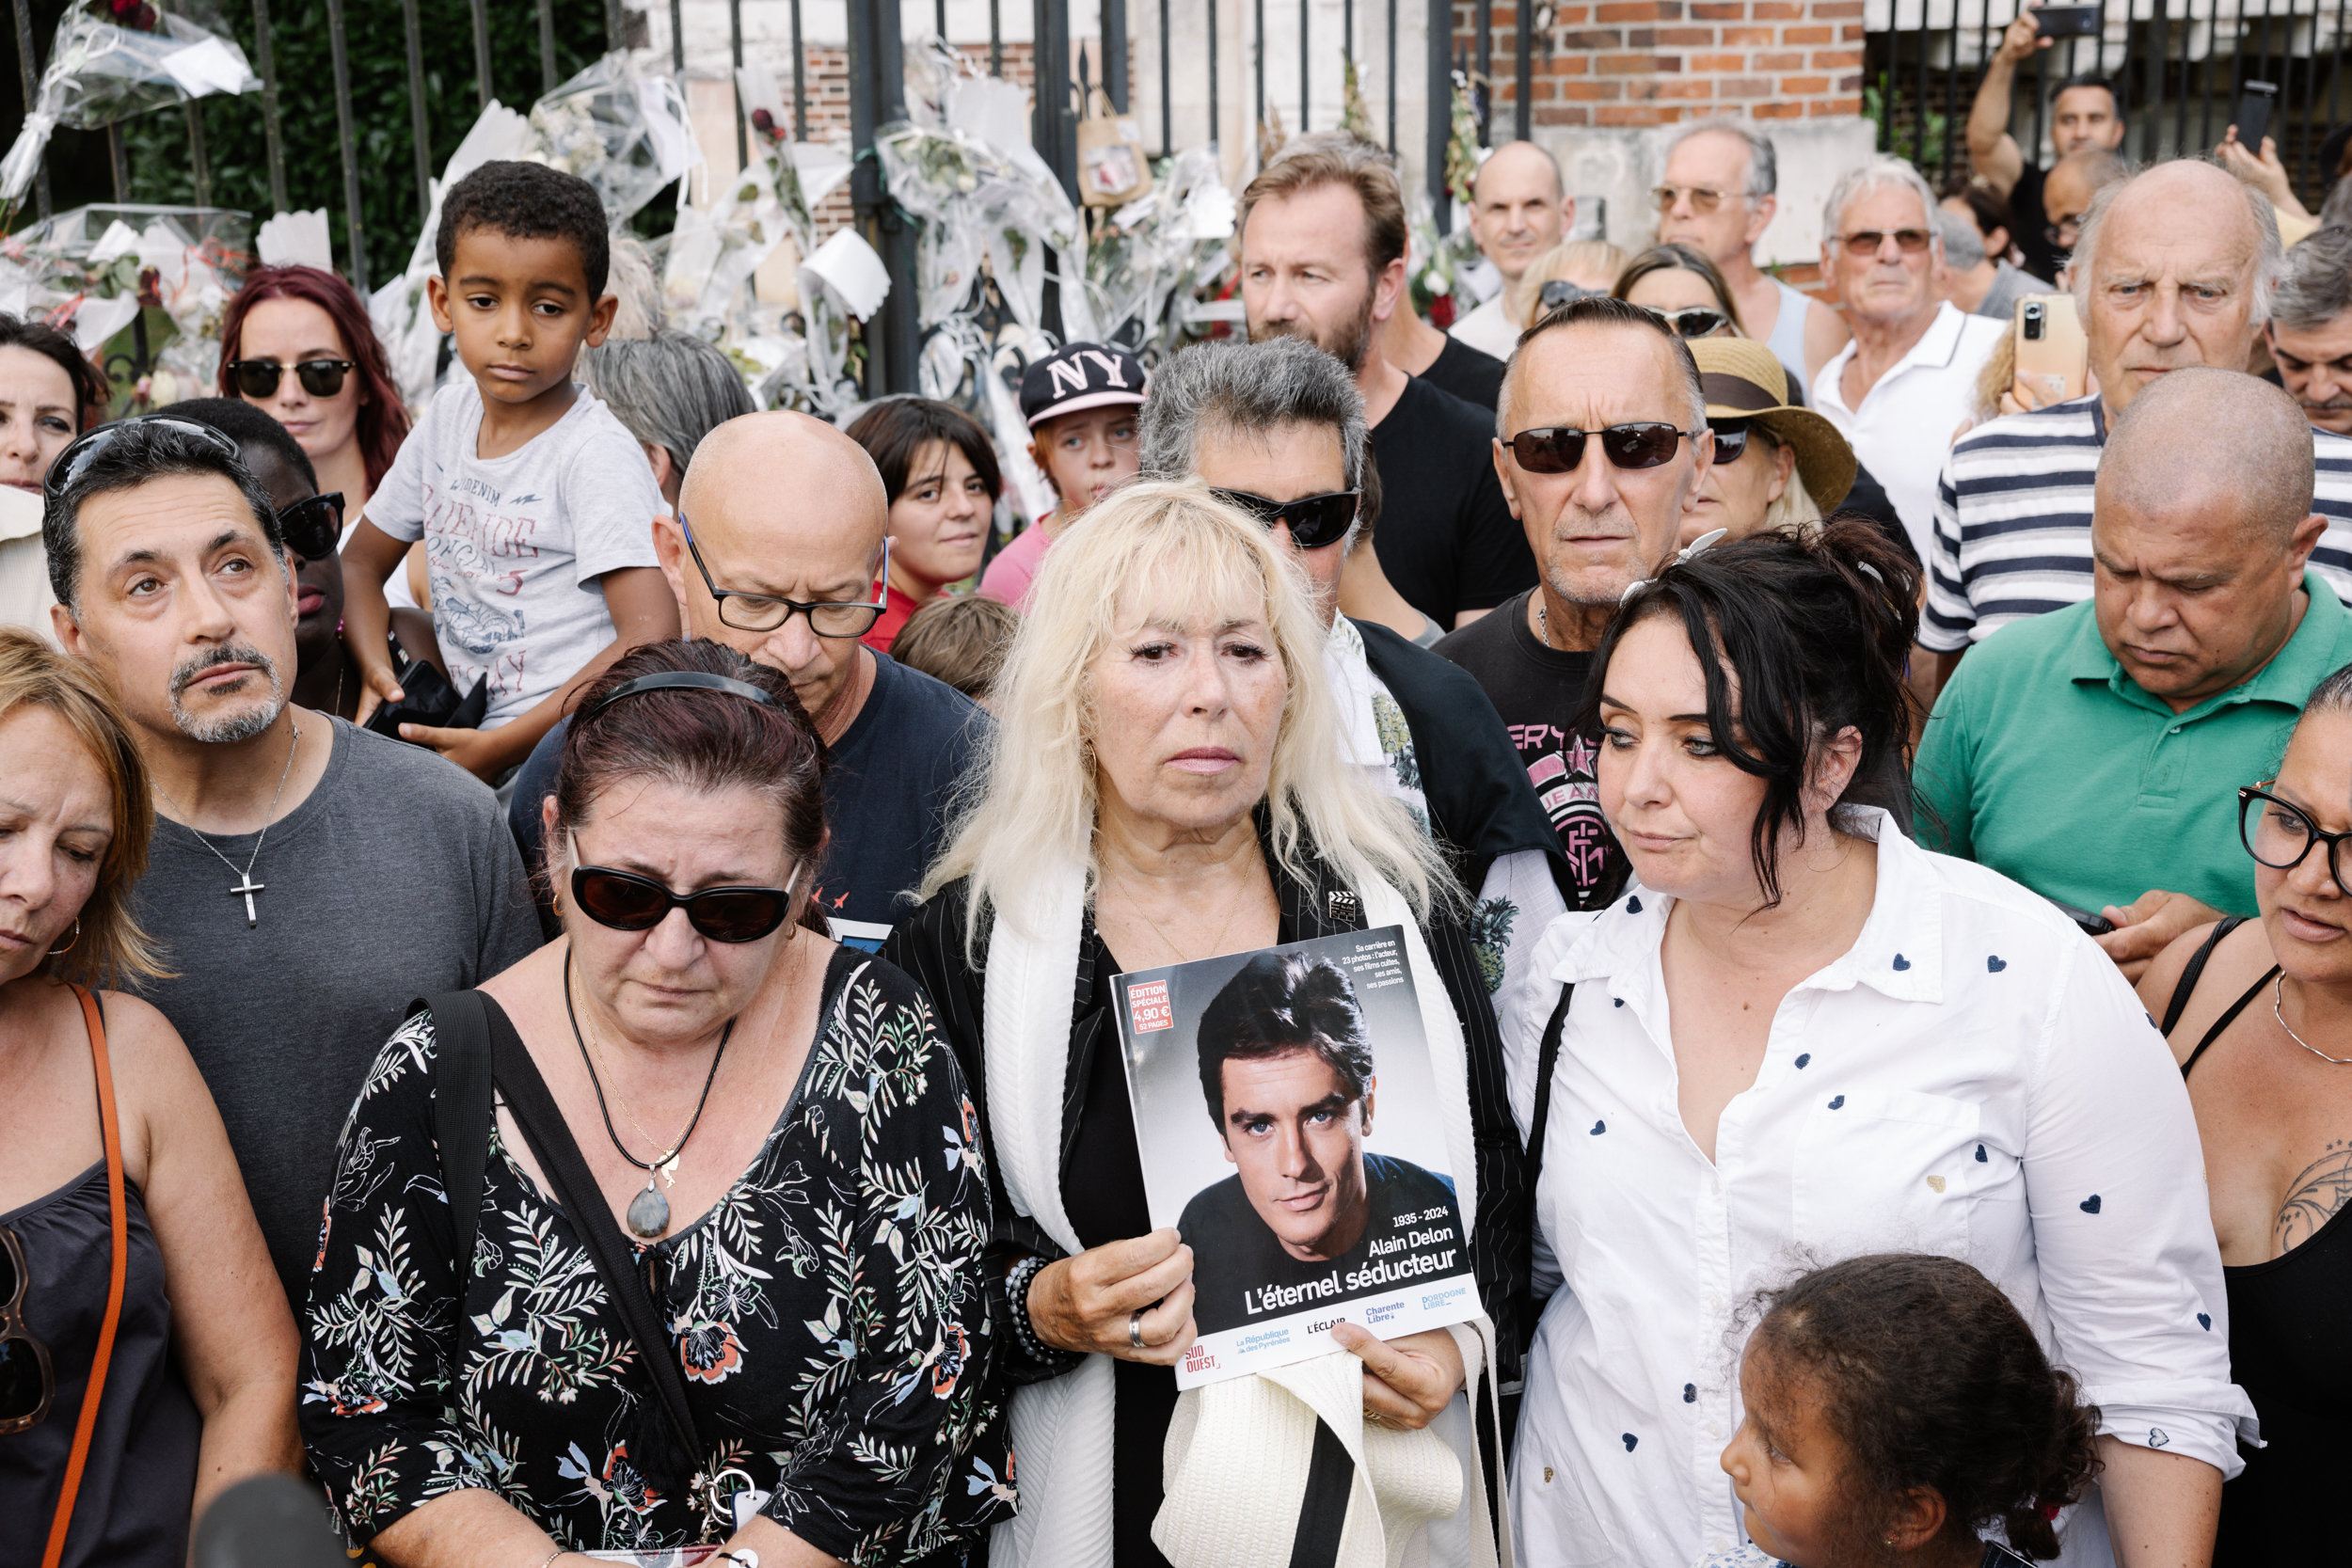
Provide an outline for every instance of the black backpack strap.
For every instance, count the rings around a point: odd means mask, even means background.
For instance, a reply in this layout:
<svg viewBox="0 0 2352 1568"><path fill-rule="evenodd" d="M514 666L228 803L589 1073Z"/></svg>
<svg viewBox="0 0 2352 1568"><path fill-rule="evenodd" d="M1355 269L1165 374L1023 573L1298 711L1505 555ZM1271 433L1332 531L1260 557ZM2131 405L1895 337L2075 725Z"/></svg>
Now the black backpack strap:
<svg viewBox="0 0 2352 1568"><path fill-rule="evenodd" d="M705 1451L694 1424L679 1359L661 1322L631 1243L626 1240L534 1063L504 1011L485 996L494 1080L560 1206L580 1237L654 1386L655 1398L643 1410L631 1452L647 1477L680 1486L691 1479Z"/></svg>
<svg viewBox="0 0 2352 1568"><path fill-rule="evenodd" d="M434 1070L434 1122L453 1236L452 1255L458 1281L460 1352L469 1323L461 1306L467 1284L472 1276L489 1134L494 1114L489 1035L483 996L475 990L440 993L410 1004L409 1018L428 1009L434 1017L437 1044Z"/></svg>
<svg viewBox="0 0 2352 1568"><path fill-rule="evenodd" d="M1563 985L1559 1000L1550 1015L1540 1045L1534 1103L1530 1133L1525 1183L1532 1212L1541 1173L1549 1111L1552 1083L1562 1047L1565 1021L1571 1006L1574 990L1573 984Z"/></svg>
<svg viewBox="0 0 2352 1568"><path fill-rule="evenodd" d="M2217 923L2208 937L2194 953L2183 972L2168 1005L2168 1009L2160 1027L2160 1033L2169 1037L2182 1016L2214 952L2221 942L2245 922L2244 917L2227 916Z"/></svg>

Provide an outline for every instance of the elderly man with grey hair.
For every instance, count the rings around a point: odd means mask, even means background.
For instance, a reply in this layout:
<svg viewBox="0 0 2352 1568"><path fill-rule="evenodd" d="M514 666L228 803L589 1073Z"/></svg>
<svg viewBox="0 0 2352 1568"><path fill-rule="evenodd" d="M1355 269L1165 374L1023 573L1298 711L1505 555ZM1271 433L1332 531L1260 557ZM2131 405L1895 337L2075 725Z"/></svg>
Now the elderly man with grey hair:
<svg viewBox="0 0 2352 1568"><path fill-rule="evenodd" d="M1938 485L1928 594L1914 667L1930 700L1969 648L2005 626L2088 599L2093 590L2093 492L2110 431L2137 396L2170 372L2200 365L2242 373L2247 368L2287 268L2270 203L2209 161L2176 159L2102 186L2086 211L2071 266L2074 295L2086 332L2091 389L2079 398L1992 420L1954 443ZM2310 563L2341 594L2352 594L2352 440L2325 429L2312 433L2316 477L2313 511L2328 520ZM2217 421L2200 451L2225 461L2235 434Z"/></svg>
<svg viewBox="0 0 2352 1568"><path fill-rule="evenodd" d="M1841 177L1826 202L1821 265L1845 303L1853 341L1825 362L1812 387L1814 404L1847 438L1860 460L1883 483L1920 559L1927 559L1933 516L1936 481L1948 439L1972 417L1979 375L2005 332L2003 323L1964 314L1937 294L1936 276L1942 254L1933 193L1910 163L1882 156Z"/></svg>
<svg viewBox="0 0 2352 1568"><path fill-rule="evenodd" d="M1654 191L1660 242L1690 244L1714 262L1733 295L1747 335L1767 343L1803 397L1813 373L1849 340L1849 328L1835 310L1757 268L1753 251L1776 214L1776 153L1769 138L1750 123L1715 119L1685 131L1669 148L1662 182Z"/></svg>
<svg viewBox="0 0 2352 1568"><path fill-rule="evenodd" d="M2267 329L2269 348L2285 389L2295 396L2315 429L2352 436L2352 228L2322 229L2286 252L2285 274L2274 295Z"/></svg>
<svg viewBox="0 0 2352 1568"><path fill-rule="evenodd" d="M1304 340L1279 337L1259 343L1208 343L1180 353L1154 372L1137 428L1144 472L1201 480L1226 500L1263 521L1308 578L1329 632L1324 652L1340 731L1332 739L1377 790L1403 803L1443 850L1476 904L1470 928L1482 973L1500 1010L1505 987L1524 980L1535 939L1571 902L1585 908L1549 817L1501 720L1473 677L1381 625L1339 614L1338 591L1343 562L1359 544L1357 504L1373 463L1360 394L1345 366Z"/></svg>

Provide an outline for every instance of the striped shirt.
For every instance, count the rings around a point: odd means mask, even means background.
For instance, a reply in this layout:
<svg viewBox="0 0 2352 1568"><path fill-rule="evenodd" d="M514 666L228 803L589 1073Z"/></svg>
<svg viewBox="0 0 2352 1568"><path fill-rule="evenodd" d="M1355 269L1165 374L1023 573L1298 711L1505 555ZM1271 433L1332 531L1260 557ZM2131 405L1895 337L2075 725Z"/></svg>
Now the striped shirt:
<svg viewBox="0 0 2352 1568"><path fill-rule="evenodd" d="M1918 641L1932 652L1958 652L2010 623L2088 599L2093 588L2090 528L2095 473L2106 433L2102 399L2091 396L1990 421L1955 442L1940 475L1929 565L1930 584ZM2342 596L2352 601L2352 438L2314 430L2315 510L2330 521L2310 562Z"/></svg>

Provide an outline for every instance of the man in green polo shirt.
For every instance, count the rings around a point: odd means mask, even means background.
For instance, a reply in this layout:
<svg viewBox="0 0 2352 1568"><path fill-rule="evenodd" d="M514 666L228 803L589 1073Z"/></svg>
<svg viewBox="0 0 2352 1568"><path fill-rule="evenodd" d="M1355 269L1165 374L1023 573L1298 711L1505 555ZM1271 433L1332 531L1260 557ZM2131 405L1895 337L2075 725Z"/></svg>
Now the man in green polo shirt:
<svg viewBox="0 0 2352 1568"><path fill-rule="evenodd" d="M2253 863L2236 840L2236 788L2269 776L2298 711L2317 681L2352 659L2352 617L2307 562L2327 524L2312 513L2313 465L2309 429L2296 403L2277 387L2232 371L2185 367L2155 378L2116 422L2097 481L2091 531L2096 584L2092 600L2011 625L1977 646L1940 694L1913 768L1925 843L1990 866L2055 900L2104 913L2118 928L2097 940L2131 979L2174 937L2224 912L2254 915Z"/></svg>

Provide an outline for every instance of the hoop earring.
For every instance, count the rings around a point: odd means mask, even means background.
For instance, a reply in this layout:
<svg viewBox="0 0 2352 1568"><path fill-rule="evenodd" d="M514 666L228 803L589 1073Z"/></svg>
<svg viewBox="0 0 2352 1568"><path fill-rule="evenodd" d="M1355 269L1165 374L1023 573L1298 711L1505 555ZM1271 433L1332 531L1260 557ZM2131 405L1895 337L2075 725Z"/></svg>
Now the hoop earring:
<svg viewBox="0 0 2352 1568"><path fill-rule="evenodd" d="M79 920L77 915L74 920L72 936L64 946L50 948L48 956L58 956L70 951L77 944L81 930Z"/></svg>

